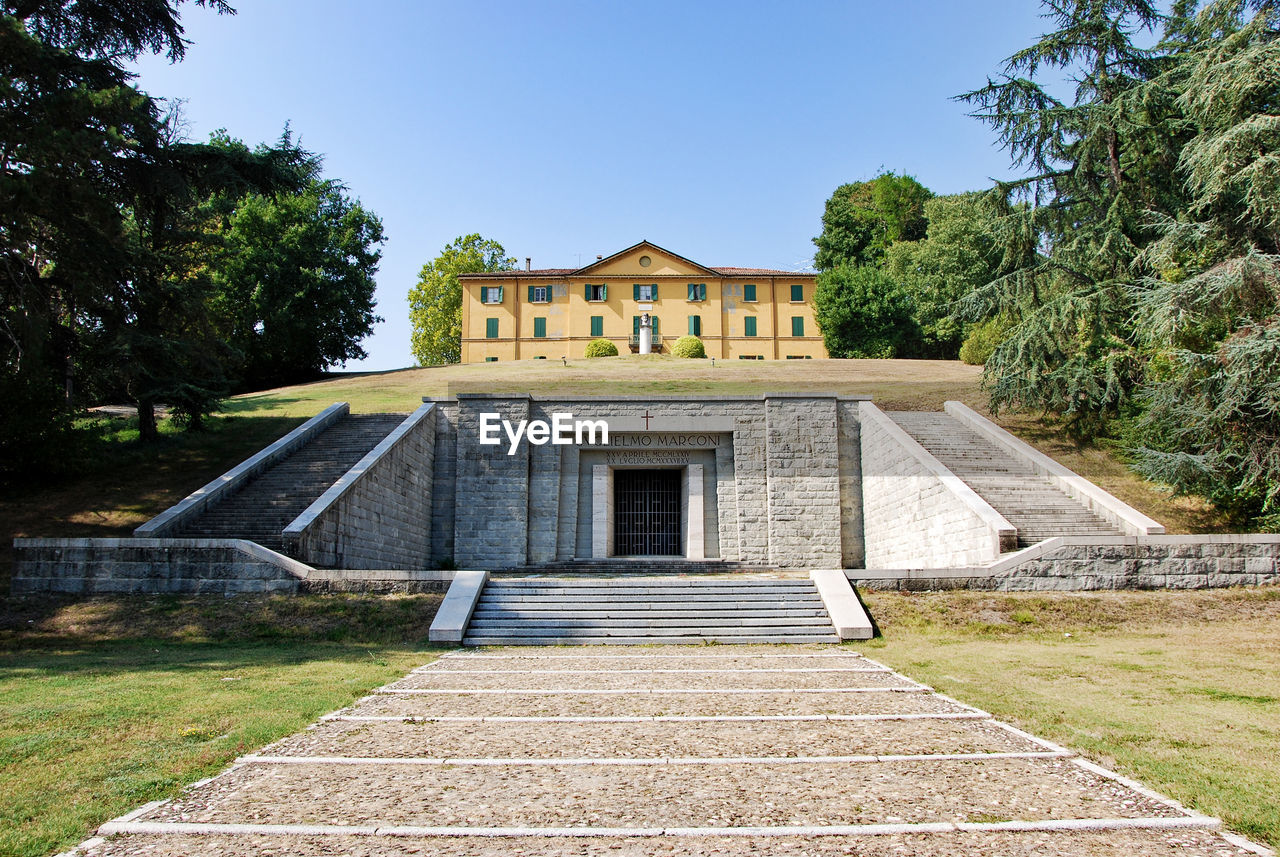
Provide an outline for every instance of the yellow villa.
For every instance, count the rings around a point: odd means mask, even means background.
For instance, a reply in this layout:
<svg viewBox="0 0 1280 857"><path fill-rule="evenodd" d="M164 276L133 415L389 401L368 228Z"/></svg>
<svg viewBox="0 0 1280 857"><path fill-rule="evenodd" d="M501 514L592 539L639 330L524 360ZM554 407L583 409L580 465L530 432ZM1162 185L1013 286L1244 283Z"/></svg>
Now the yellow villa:
<svg viewBox="0 0 1280 857"><path fill-rule="evenodd" d="M677 339L690 333L703 340L708 357L759 360L821 358L828 357L814 315L815 274L752 268L710 268L644 241L579 269L529 269L463 275L461 360L465 363L583 356L587 343L603 337L614 342L622 353L638 350L640 315L647 313L653 318L653 352L666 354Z"/></svg>

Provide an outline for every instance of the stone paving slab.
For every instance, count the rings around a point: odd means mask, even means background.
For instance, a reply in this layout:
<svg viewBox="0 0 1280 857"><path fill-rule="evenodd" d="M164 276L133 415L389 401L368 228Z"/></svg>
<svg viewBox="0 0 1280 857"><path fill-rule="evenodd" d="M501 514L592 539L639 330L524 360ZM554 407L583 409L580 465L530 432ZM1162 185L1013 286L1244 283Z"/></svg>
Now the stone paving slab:
<svg viewBox="0 0 1280 857"><path fill-rule="evenodd" d="M678 827L834 825L1096 818L1176 817L1182 814L1168 806L1060 759L1002 759L987 761L869 763L857 765L823 763L632 766L615 764L510 766L246 765L139 817L138 821L293 824L351 824L505 827Z"/></svg>
<svg viewBox="0 0 1280 857"><path fill-rule="evenodd" d="M522 722L474 723L329 721L262 750L261 755L383 757L613 758L872 755L1044 751L1045 747L986 721L946 720L915 720L907 721L731 721L616 723L568 723ZM553 729L555 742L544 740Z"/></svg>
<svg viewBox="0 0 1280 857"><path fill-rule="evenodd" d="M881 687L919 687L917 683L890 672L845 671L841 672L767 672L713 673L696 672L674 673L592 671L562 672L553 669L514 673L483 672L471 674L423 671L415 673L388 686L389 690L412 689L496 689L625 689L696 688L710 692L748 688L789 689Z"/></svg>
<svg viewBox="0 0 1280 857"><path fill-rule="evenodd" d="M972 710L932 694L912 692L844 693L793 693L784 691L720 696L707 693L667 694L648 693L588 695L516 693L506 694L412 695L378 694L343 711L348 714L416 717L461 716L477 717L492 716L746 715L884 714L962 712Z"/></svg>
<svg viewBox="0 0 1280 857"><path fill-rule="evenodd" d="M725 646L684 647L685 656L672 655L670 649L663 648L658 654L638 655L623 646L619 657L600 656L596 648L580 654L556 651L555 657L499 656L490 653L483 656L468 655L444 657L417 671L445 672L460 671L559 670L576 669L626 671L647 670L715 670L840 669L871 668L872 664L852 651L832 656L831 652L824 653L776 654L772 653L738 656L724 654ZM828 645L838 653L843 650Z"/></svg>
<svg viewBox="0 0 1280 857"><path fill-rule="evenodd" d="M640 857L678 854L687 857L754 857L765 854L775 857L1244 857L1252 852L1233 846L1212 831L1196 830L1156 831L1123 831L970 833L870 836L851 841L845 836L622 837L574 838L518 837L505 838L450 837L332 836L259 835L239 836L130 835L96 843L82 852L89 857L249 857L259 855L296 855L300 857L409 857L416 854L443 857Z"/></svg>
<svg viewBox="0 0 1280 857"><path fill-rule="evenodd" d="M1083 760L1044 753L1056 749L987 716L888 671L852 673L879 666L848 648L793 646L700 646L678 652L656 647L573 649L545 647L475 651L446 656L397 682L398 693L379 692L264 750L169 802L147 805L101 829L120 834L84 843L76 853L96 857L206 855L221 857L295 854L304 857L429 854L450 857L695 855L810 857L916 855L1007 855L1011 857L1231 857L1268 852L1215 829L1216 823ZM968 758L939 754L1041 754ZM848 678L844 692L821 689Z"/></svg>

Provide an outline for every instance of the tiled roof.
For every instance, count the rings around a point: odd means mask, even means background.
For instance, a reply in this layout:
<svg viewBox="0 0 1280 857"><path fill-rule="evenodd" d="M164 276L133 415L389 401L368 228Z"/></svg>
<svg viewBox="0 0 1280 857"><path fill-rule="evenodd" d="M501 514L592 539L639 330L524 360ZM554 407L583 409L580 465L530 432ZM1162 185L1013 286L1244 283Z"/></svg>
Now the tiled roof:
<svg viewBox="0 0 1280 857"><path fill-rule="evenodd" d="M507 271L468 273L459 273L459 278L493 279L516 278L548 278L565 277L573 273L578 269L557 268L553 269L539 269L527 270L523 269Z"/></svg>
<svg viewBox="0 0 1280 857"><path fill-rule="evenodd" d="M721 267L714 269L726 277L733 278L760 276L799 277L809 277L816 276L816 272L808 271L792 271L772 269L752 268Z"/></svg>

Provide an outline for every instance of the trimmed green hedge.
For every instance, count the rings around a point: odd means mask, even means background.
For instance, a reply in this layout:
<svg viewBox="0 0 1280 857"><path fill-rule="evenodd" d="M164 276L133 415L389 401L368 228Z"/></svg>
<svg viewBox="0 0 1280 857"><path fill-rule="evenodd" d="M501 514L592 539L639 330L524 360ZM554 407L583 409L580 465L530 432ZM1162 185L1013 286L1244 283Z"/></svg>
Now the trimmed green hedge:
<svg viewBox="0 0 1280 857"><path fill-rule="evenodd" d="M611 340L602 338L591 341L586 347L585 352L585 356L589 358L600 357L618 356L619 353L617 347Z"/></svg>
<svg viewBox="0 0 1280 857"><path fill-rule="evenodd" d="M672 348L672 355L679 358L705 358L706 354L704 344L697 336L687 335L678 339Z"/></svg>

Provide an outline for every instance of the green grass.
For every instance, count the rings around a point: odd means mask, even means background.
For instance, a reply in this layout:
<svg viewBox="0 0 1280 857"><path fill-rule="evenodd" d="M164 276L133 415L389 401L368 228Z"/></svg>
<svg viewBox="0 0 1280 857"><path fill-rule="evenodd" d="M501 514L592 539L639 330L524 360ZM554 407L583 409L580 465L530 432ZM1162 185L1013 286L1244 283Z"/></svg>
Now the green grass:
<svg viewBox="0 0 1280 857"><path fill-rule="evenodd" d="M145 802L173 795L185 784L219 771L234 758L302 728L320 716L436 657L433 649L421 643L440 597L301 596L286 598L120 598L43 604L9 601L0 620L0 855L42 855L62 850L83 839L96 826Z"/></svg>
<svg viewBox="0 0 1280 857"><path fill-rule="evenodd" d="M1192 592L1008 594L961 592L920 594L868 593L863 595L884 636L860 647L868 654L946 693L1037 734L1076 750L1202 812L1222 818L1229 828L1275 847L1280 841L1280 668L1280 587Z"/></svg>

